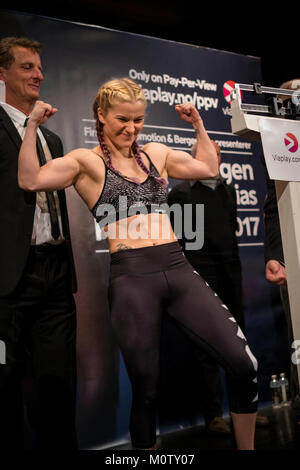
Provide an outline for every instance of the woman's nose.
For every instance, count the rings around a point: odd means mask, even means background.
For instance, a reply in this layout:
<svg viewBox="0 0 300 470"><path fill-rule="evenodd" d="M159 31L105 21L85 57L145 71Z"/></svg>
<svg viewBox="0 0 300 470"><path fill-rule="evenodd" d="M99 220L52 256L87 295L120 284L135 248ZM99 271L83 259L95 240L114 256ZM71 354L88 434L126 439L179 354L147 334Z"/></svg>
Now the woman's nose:
<svg viewBox="0 0 300 470"><path fill-rule="evenodd" d="M127 125L127 131L131 133L134 133L135 129L134 123L132 122L128 122Z"/></svg>

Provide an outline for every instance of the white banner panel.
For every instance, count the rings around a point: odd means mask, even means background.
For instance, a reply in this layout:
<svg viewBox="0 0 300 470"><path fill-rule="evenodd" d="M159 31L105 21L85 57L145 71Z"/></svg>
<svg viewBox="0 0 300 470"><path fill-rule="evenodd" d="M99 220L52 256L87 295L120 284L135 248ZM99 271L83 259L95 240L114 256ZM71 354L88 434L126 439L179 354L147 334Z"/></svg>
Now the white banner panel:
<svg viewBox="0 0 300 470"><path fill-rule="evenodd" d="M259 124L265 160L270 179L285 181L300 181L300 121L291 122L290 120L279 119L261 118L259 120Z"/></svg>

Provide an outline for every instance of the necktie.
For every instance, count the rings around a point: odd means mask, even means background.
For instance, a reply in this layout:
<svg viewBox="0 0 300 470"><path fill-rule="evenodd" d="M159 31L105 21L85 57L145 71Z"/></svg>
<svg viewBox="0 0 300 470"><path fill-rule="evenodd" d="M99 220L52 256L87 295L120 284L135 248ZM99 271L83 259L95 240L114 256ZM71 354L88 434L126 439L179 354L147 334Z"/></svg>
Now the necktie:
<svg viewBox="0 0 300 470"><path fill-rule="evenodd" d="M59 227L58 216L55 203L54 192L45 192L47 200L50 217L51 225L51 234L56 241L60 235L60 231ZM43 148L38 134L37 134L36 138L37 146L37 152L39 160L40 166L42 166L47 163ZM28 118L27 117L23 126L26 127Z"/></svg>

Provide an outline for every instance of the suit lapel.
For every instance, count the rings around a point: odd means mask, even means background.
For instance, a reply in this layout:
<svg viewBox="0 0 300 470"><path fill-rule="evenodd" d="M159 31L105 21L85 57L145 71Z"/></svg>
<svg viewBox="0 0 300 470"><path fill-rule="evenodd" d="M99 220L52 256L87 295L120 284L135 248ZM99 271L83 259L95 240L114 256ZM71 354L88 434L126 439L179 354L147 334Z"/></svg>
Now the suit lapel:
<svg viewBox="0 0 300 470"><path fill-rule="evenodd" d="M0 107L0 122L6 130L9 136L16 146L18 152L22 143L22 140L14 124L8 115L2 107L1 105Z"/></svg>
<svg viewBox="0 0 300 470"><path fill-rule="evenodd" d="M39 127L44 136L48 146L51 153L52 159L54 159L62 156L61 153L61 148L59 144L59 140L57 136L51 135L45 127ZM65 238L68 239L69 237L69 228L67 210L66 202L66 198L64 190L58 190L57 192L59 200L60 205L60 209L62 220L63 233Z"/></svg>
<svg viewBox="0 0 300 470"><path fill-rule="evenodd" d="M13 122L4 109L0 105L0 122L6 130L12 140L16 146L18 152L22 143L22 140ZM51 134L48 133L46 128L40 127L41 130L46 140L52 156L52 158L56 158L61 155L58 155L58 149L56 144L55 139L52 138Z"/></svg>
<svg viewBox="0 0 300 470"><path fill-rule="evenodd" d="M58 155L58 149L56 143L56 141L47 130L45 127L41 127L40 125L40 129L46 141L50 151L51 155L53 159L58 157L62 155Z"/></svg>

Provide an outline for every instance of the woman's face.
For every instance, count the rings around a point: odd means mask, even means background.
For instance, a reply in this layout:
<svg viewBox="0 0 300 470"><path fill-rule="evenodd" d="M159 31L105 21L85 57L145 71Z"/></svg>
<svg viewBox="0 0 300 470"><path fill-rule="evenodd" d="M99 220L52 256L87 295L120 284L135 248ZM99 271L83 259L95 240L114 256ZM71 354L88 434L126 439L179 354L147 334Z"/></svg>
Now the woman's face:
<svg viewBox="0 0 300 470"><path fill-rule="evenodd" d="M98 110L98 116L100 121L103 125L103 132L105 137L112 141L113 144L119 149L126 148L130 148L136 139L144 124L145 106L144 102L140 101L130 103L121 103L113 105L104 116L99 108Z"/></svg>

